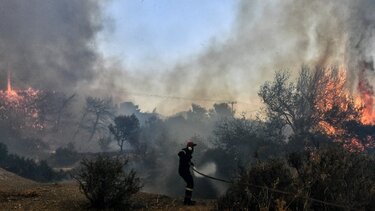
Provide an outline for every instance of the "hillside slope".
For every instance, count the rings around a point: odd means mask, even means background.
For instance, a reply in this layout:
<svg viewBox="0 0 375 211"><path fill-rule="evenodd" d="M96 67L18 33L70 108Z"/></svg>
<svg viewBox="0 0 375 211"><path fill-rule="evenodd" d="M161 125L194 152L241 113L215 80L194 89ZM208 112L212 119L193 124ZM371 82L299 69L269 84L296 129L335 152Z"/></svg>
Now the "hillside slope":
<svg viewBox="0 0 375 211"><path fill-rule="evenodd" d="M0 191L11 190L19 190L37 185L37 183L31 180L24 178L0 168Z"/></svg>
<svg viewBox="0 0 375 211"><path fill-rule="evenodd" d="M73 181L51 184L44 184L25 179L2 169L0 169L0 210L10 210L14 209L21 210L85 210L89 209L88 205L88 201L80 191L78 185ZM144 193L138 193L134 198L134 210L180 210L201 211L212 210L214 209L214 205L213 201L207 200L198 200L197 206L182 206L182 199L178 199L156 194Z"/></svg>

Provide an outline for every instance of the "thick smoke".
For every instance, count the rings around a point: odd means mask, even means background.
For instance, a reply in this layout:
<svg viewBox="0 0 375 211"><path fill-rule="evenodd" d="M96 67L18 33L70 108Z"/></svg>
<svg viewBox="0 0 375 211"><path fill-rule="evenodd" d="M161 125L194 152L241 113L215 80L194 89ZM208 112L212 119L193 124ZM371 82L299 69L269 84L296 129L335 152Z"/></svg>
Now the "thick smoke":
<svg viewBox="0 0 375 211"><path fill-rule="evenodd" d="M55 1L33 0L2 0L0 3L0 64L1 76L0 84L5 88L6 80L6 72L11 69L15 86L22 88L30 86L42 89L47 89L63 91L74 91L77 84L81 81L89 81L95 78L94 72L95 66L98 61L98 55L96 51L95 38L97 32L101 30L102 26L101 5L100 1L62 0Z"/></svg>
<svg viewBox="0 0 375 211"><path fill-rule="evenodd" d="M98 53L96 47L96 35L107 24L103 22L102 7L106 1L78 1L5 0L0 2L0 79L1 88L6 86L6 71L11 69L15 86L21 88L32 86L37 88L88 93L99 95L111 95L118 100L136 100L128 97L128 93L136 92L172 96L180 96L190 99L196 99L195 103L210 106L213 101L200 101L199 99L238 101L237 110L242 111L254 110L259 106L257 92L260 85L266 80L270 80L274 71L282 69L297 70L302 65L346 65L350 70L351 87L356 90L358 77L358 63L363 61L370 62L375 57L374 16L375 3L371 0L352 1L348 0L315 1L305 0L295 0L275 1L269 0L239 1L236 16L231 35L222 41L218 42L212 41L208 48L199 54L179 62L172 68L162 71L155 67L158 74L127 72L121 64L102 58ZM161 99L144 96L136 98L141 107L150 110L156 107L158 112L170 114L187 109L191 101ZM371 73L366 73L371 83L374 78Z"/></svg>
<svg viewBox="0 0 375 211"><path fill-rule="evenodd" d="M213 42L203 53L188 61L182 61L167 73L160 76L161 86L160 91L169 95L185 96L194 98L239 100L238 108L251 106L254 110L254 105L244 105L239 102L256 102L259 86L266 80L270 80L276 70L285 69L297 72L301 65L322 66L339 66L343 65L349 68L352 88L355 88L356 80L358 76L358 62L363 61L373 60L375 45L374 35L375 12L375 3L371 0L362 0L358 1L344 0L317 1L303 0L292 0L278 1L268 0L248 1L244 0L239 3L237 15L232 35L224 42L220 43ZM160 105L160 111L171 109L170 101L167 105ZM177 106L186 108L190 102L180 102Z"/></svg>
<svg viewBox="0 0 375 211"><path fill-rule="evenodd" d="M222 42L213 41L205 51L177 64L167 71L159 71L157 75L143 74L139 73L135 74L124 71L120 64L104 60L96 51L95 37L104 25L102 14L103 1L77 1L5 0L0 2L0 78L0 86L5 87L7 70L12 70L15 86L23 88L29 86L37 88L100 94L105 96L109 93L119 100L135 100L127 98L127 91L135 90L140 92L197 99L238 100L237 109L247 111L257 107L257 90L264 81L270 79L275 71L281 69L297 70L302 64L311 65L345 65L351 70L349 74L352 88L356 88L358 73L358 63L373 60L375 46L374 29L375 17L374 13L375 3L370 0L351 1L347 0L316 1L300 0L271 1L273 0L240 1L231 35ZM147 108L157 107L159 112L171 114L188 107L192 101L171 101L167 99ZM150 98L137 99L141 106L150 102ZM212 101L196 101L200 104L212 105ZM369 79L373 80L373 73L367 73Z"/></svg>

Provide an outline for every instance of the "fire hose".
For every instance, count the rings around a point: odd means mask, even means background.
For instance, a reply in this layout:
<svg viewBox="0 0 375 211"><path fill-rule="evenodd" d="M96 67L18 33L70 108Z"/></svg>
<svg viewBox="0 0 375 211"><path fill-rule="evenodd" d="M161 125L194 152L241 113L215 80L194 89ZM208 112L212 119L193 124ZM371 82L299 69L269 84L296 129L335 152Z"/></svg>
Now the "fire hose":
<svg viewBox="0 0 375 211"><path fill-rule="evenodd" d="M336 207L347 209L348 209L348 207L338 204L330 202L328 202L313 198L310 197L298 196L300 194L297 194L289 192L263 186L256 185L252 184L248 184L246 185L252 186L256 188L266 189L270 191L282 194L291 195L292 195L302 198L308 199L315 202L331 206ZM193 171L202 176L210 179L219 181L227 183L233 184L233 181L226 180L218 178L213 177L202 173L197 170L193 165L192 167ZM354 208L353 210L355 210Z"/></svg>
<svg viewBox="0 0 375 211"><path fill-rule="evenodd" d="M199 174L200 175L210 179L219 181L227 183L234 183L231 181L222 179L213 177L202 173L197 170L193 165L192 167L193 171Z"/></svg>

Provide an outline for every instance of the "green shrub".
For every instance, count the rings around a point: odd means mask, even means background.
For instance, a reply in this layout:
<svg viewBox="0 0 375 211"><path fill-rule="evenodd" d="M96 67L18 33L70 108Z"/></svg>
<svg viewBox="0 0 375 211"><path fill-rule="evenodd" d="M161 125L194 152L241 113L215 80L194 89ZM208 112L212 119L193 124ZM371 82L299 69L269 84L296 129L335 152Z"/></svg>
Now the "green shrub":
<svg viewBox="0 0 375 211"><path fill-rule="evenodd" d="M106 156L100 155L93 160L83 159L81 162L81 167L75 175L75 179L78 181L81 190L89 200L92 207L101 208L125 208L131 205L131 196L139 191L141 187L140 180L136 175L135 171L131 170L127 173L123 171L128 161L117 158L113 158Z"/></svg>

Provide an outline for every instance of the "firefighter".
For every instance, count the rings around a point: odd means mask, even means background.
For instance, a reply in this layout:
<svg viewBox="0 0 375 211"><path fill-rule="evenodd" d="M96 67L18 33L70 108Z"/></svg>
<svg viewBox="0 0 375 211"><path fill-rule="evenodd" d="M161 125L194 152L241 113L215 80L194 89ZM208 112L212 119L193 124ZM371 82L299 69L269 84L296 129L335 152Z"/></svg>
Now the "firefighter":
<svg viewBox="0 0 375 211"><path fill-rule="evenodd" d="M194 183L193 178L190 171L190 167L195 165L191 162L192 156L192 154L196 145L196 144L189 140L187 144L186 148L184 148L178 153L179 159L179 175L183 178L186 183L184 205L194 205L195 203L196 202L191 200L194 186Z"/></svg>

